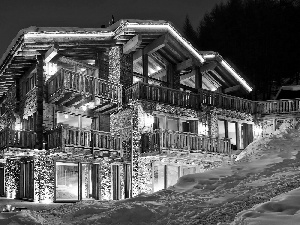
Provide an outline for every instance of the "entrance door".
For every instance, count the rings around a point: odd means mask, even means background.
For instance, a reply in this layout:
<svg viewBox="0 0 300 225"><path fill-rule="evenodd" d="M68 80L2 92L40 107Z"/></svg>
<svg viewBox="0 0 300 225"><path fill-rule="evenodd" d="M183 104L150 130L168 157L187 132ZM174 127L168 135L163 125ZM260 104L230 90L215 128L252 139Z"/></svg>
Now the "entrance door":
<svg viewBox="0 0 300 225"><path fill-rule="evenodd" d="M124 187L125 191L125 198L130 198L131 196L131 165L129 164L125 164L124 167L125 175L124 177L125 181L124 179L125 189Z"/></svg>
<svg viewBox="0 0 300 225"><path fill-rule="evenodd" d="M5 196L5 172L4 165L0 165L0 196L3 197Z"/></svg>
<svg viewBox="0 0 300 225"><path fill-rule="evenodd" d="M34 165L33 161L27 161L25 162L21 162L20 173L20 198L29 200L33 200L34 198L34 176L33 171Z"/></svg>
<svg viewBox="0 0 300 225"><path fill-rule="evenodd" d="M243 123L242 126L241 131L242 131L243 147L246 148L253 140L253 126L254 125L250 124Z"/></svg>
<svg viewBox="0 0 300 225"><path fill-rule="evenodd" d="M112 165L112 182L113 196L113 200L119 200L120 198L120 176L119 165Z"/></svg>
<svg viewBox="0 0 300 225"><path fill-rule="evenodd" d="M94 199L98 199L98 184L97 186L98 180L98 171L99 165L97 164L82 163L81 166L81 199L83 200Z"/></svg>

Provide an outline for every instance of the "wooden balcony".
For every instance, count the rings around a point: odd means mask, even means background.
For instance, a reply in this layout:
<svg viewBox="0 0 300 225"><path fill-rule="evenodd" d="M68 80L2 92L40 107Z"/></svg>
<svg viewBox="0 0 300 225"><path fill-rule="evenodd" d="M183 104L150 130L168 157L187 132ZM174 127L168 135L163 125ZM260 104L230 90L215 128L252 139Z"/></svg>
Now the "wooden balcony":
<svg viewBox="0 0 300 225"><path fill-rule="evenodd" d="M3 149L8 147L25 148L30 149L34 149L36 142L36 133L32 131L17 131L5 128L4 130L0 131L0 148Z"/></svg>
<svg viewBox="0 0 300 225"><path fill-rule="evenodd" d="M263 101L259 101L255 102L255 112L258 114L266 115L275 114L287 114L300 113L300 99L296 98L297 99L285 99L275 100Z"/></svg>
<svg viewBox="0 0 300 225"><path fill-rule="evenodd" d="M225 139L212 138L207 136L199 135L191 133L185 133L173 131L163 130L156 130L152 133L148 133L143 135L142 142L142 153L151 152L155 152L159 153L170 150L173 151L186 151L194 153L199 152L205 151L210 152L221 153L231 155L232 150L231 147L230 139L225 138Z"/></svg>
<svg viewBox="0 0 300 225"><path fill-rule="evenodd" d="M122 96L122 86L117 84L112 83L108 81L98 78L81 74L64 68L61 68L58 72L48 79L47 83L48 91L48 102L66 106L68 107L71 106L79 107L81 103L86 103L93 102L96 106L95 110L100 112L107 109L117 106L121 104Z"/></svg>
<svg viewBox="0 0 300 225"><path fill-rule="evenodd" d="M122 148L122 141L120 137L111 135L111 133L101 131L82 129L66 126L61 126L57 128L50 131L47 131L47 135L48 149L53 149L57 148L64 152L67 147L73 147L78 148L85 149L91 154L98 155L105 154L116 153L122 156L123 153Z"/></svg>
<svg viewBox="0 0 300 225"><path fill-rule="evenodd" d="M196 110L200 110L202 105L208 105L213 106L219 108L232 110L241 112L250 113L254 113L254 103L250 100L244 99L237 97L202 89L197 93L192 93L173 89L141 82L138 82L126 90L126 102L128 103L132 100L143 100L152 101L165 104L172 105L180 107L193 109Z"/></svg>

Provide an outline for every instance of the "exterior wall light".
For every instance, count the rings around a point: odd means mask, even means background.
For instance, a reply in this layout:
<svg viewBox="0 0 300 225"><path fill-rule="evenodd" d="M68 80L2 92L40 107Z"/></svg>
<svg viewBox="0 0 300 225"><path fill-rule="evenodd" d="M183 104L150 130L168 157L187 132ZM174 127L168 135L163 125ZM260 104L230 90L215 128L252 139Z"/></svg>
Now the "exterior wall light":
<svg viewBox="0 0 300 225"><path fill-rule="evenodd" d="M21 129L21 124L16 124L15 126L15 130L18 131L22 130Z"/></svg>
<svg viewBox="0 0 300 225"><path fill-rule="evenodd" d="M83 111L86 111L87 110L87 106L85 105L83 105L82 108Z"/></svg>
<svg viewBox="0 0 300 225"><path fill-rule="evenodd" d="M152 115L146 114L144 116L144 126L147 127L151 127L153 125L154 121L154 117Z"/></svg>

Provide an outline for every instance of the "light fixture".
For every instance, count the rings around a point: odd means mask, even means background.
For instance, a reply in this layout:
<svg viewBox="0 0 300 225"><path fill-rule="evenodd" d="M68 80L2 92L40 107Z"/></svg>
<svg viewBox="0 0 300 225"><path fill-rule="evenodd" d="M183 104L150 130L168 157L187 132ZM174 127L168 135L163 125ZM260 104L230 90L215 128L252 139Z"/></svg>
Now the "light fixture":
<svg viewBox="0 0 300 225"><path fill-rule="evenodd" d="M215 54L209 54L202 56L206 59L211 59L216 57Z"/></svg>
<svg viewBox="0 0 300 225"><path fill-rule="evenodd" d="M87 106L86 105L82 105L84 106L81 106L83 111L86 111L87 110Z"/></svg>
<svg viewBox="0 0 300 225"><path fill-rule="evenodd" d="M16 132L17 131L21 130L21 124L16 124L15 127Z"/></svg>
<svg viewBox="0 0 300 225"><path fill-rule="evenodd" d="M69 115L68 114L64 114L64 118L67 118L65 119L69 118Z"/></svg>
<svg viewBox="0 0 300 225"><path fill-rule="evenodd" d="M154 117L151 115L145 114L144 117L144 123L145 127L151 127L153 125L154 121Z"/></svg>
<svg viewBox="0 0 300 225"><path fill-rule="evenodd" d="M92 109L93 107L94 109L95 103L94 102L90 102L88 105L88 107Z"/></svg>

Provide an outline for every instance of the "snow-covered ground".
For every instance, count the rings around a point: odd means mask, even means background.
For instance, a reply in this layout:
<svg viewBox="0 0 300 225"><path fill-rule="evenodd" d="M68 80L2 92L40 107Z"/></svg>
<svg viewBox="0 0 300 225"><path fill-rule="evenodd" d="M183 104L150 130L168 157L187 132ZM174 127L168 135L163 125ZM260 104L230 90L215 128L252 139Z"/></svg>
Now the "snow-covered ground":
<svg viewBox="0 0 300 225"><path fill-rule="evenodd" d="M196 224L242 225L267 224L300 224L300 196L300 171L300 132L296 130L288 130L284 125L274 135L257 140L244 150L232 165L224 165L216 169L199 174L191 174L180 178L176 185L168 189L149 195L144 194L132 199L128 199L120 201L110 201L102 202L94 201L82 202L74 204L37 212L33 211L27 211L14 215L10 218L2 219L0 213L0 224L7 224L14 221L12 224L120 224L125 225L142 224ZM289 192L287 195L282 193Z"/></svg>

